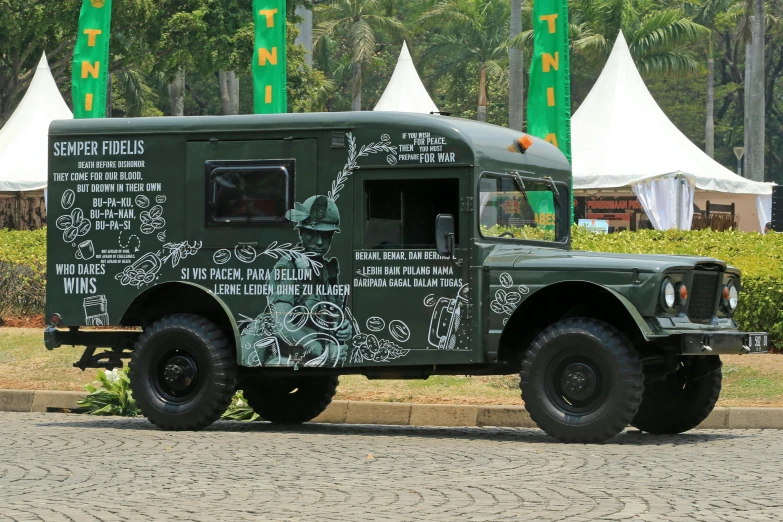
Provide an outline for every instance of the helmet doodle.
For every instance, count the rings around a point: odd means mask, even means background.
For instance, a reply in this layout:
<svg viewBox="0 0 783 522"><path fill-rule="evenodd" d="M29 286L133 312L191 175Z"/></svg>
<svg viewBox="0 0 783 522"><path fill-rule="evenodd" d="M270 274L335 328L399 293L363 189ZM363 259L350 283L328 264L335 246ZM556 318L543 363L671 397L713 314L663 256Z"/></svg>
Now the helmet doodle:
<svg viewBox="0 0 783 522"><path fill-rule="evenodd" d="M323 195L309 197L304 203L295 202L295 208L286 212L286 218L296 224L295 228L303 228L318 231L332 231L339 232L340 218L338 207L334 201Z"/></svg>

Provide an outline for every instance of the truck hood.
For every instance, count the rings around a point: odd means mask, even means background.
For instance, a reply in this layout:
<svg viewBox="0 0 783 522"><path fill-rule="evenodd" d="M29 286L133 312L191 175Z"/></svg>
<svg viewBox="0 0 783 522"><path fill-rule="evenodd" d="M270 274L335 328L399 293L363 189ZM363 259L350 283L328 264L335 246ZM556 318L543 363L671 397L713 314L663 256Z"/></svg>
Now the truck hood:
<svg viewBox="0 0 783 522"><path fill-rule="evenodd" d="M486 259L483 265L492 268L514 268L576 271L580 270L599 271L625 271L638 270L642 272L661 272L672 269L691 269L698 264L717 265L724 271L727 265L722 261L713 258L692 256L636 254L622 254L567 250L522 246L498 245Z"/></svg>

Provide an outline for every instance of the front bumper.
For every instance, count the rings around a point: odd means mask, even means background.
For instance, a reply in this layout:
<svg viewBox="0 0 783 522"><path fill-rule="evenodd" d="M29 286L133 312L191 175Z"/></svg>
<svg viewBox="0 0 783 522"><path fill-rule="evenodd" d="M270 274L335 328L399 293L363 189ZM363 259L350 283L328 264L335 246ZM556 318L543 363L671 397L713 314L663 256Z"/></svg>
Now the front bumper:
<svg viewBox="0 0 783 522"><path fill-rule="evenodd" d="M764 332L752 332L754 333L731 331L707 331L698 333L692 332L681 332L681 346L683 355L739 354L768 353L768 334Z"/></svg>

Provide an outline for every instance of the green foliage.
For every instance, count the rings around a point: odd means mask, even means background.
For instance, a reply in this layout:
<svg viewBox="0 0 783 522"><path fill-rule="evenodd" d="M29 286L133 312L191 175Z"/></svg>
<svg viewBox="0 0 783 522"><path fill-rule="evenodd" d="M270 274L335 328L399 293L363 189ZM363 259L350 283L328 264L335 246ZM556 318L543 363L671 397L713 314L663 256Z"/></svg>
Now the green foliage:
<svg viewBox="0 0 783 522"><path fill-rule="evenodd" d="M222 419L229 420L246 421L248 422L260 419L259 415L252 410L245 399L241 390L238 390L235 394L228 409L226 411L221 417Z"/></svg>
<svg viewBox="0 0 783 522"><path fill-rule="evenodd" d="M46 248L46 228L34 231L16 231L0 230L0 318L10 315L35 315L43 313L45 302L45 270Z"/></svg>
<svg viewBox="0 0 783 522"><path fill-rule="evenodd" d="M547 230L526 226L521 227L496 225L489 227L481 224L480 228L482 235L488 237L498 237L502 234L512 234L514 238L532 240L555 241L555 230Z"/></svg>
<svg viewBox="0 0 783 522"><path fill-rule="evenodd" d="M739 327L744 331L769 331L770 343L776 347L783 346L783 234L762 234L733 231L715 232L708 229L695 231L682 231L674 230L664 231L644 230L636 232L623 232L605 235L588 232L584 228L574 227L572 231L572 247L576 250L583 250L638 254L668 254L706 256L722 260L742 270L742 290L740 294L740 303L735 314Z"/></svg>
<svg viewBox="0 0 783 522"><path fill-rule="evenodd" d="M128 367L109 371L99 371L97 375L100 385L97 389L94 385L86 385L84 389L91 393L77 403L88 409L87 413L94 415L109 415L135 417L141 413L132 396L128 374Z"/></svg>

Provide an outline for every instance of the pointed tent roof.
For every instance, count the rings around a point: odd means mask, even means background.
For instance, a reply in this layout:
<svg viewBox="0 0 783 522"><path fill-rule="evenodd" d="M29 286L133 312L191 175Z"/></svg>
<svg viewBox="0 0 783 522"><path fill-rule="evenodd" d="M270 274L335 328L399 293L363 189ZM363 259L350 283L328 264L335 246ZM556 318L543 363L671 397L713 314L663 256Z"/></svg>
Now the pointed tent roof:
<svg viewBox="0 0 783 522"><path fill-rule="evenodd" d="M427 92L418 75L405 42L404 41L394 72L380 100L374 109L376 111L388 111L428 113L439 111Z"/></svg>
<svg viewBox="0 0 783 522"><path fill-rule="evenodd" d="M620 32L604 69L587 97L572 118L573 170L574 189L590 189L628 186L644 180L675 174L681 174L699 189L734 193L771 194L771 184L755 182L737 175L712 159L692 142L673 124L659 107L646 87L634 63L622 33Z"/></svg>
<svg viewBox="0 0 783 522"><path fill-rule="evenodd" d="M56 85L44 53L37 67L32 80L22 100L8 121L0 130L0 191L26 191L43 189L47 186L48 132L49 124L56 119L72 119L73 115L64 100Z"/></svg>

